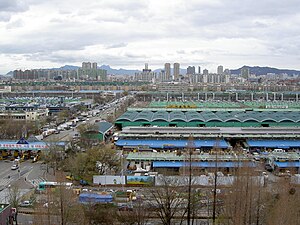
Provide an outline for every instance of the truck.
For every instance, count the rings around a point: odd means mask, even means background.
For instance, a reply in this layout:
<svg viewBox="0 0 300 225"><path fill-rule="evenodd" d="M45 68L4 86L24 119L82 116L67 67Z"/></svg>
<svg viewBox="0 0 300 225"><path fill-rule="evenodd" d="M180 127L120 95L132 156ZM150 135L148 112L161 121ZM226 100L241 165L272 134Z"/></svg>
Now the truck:
<svg viewBox="0 0 300 225"><path fill-rule="evenodd" d="M61 131L69 129L69 126L65 123L62 124L57 127L57 128L60 132Z"/></svg>
<svg viewBox="0 0 300 225"><path fill-rule="evenodd" d="M45 131L44 130L42 134L44 138L45 137L46 137L50 135L55 133L56 129L49 129Z"/></svg>

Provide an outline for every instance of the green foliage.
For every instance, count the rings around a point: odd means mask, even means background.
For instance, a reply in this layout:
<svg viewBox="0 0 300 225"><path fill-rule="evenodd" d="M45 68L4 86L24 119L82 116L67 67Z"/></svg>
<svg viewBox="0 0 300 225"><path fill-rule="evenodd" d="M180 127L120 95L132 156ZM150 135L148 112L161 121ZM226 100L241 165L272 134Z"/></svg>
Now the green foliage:
<svg viewBox="0 0 300 225"><path fill-rule="evenodd" d="M119 171L120 167L120 159L114 150L108 147L104 146L96 146L98 147L93 147L89 149L84 153L78 153L74 156L68 159L68 164L69 170L73 176L77 176L82 178L88 181L92 181L92 176L96 174L115 173Z"/></svg>

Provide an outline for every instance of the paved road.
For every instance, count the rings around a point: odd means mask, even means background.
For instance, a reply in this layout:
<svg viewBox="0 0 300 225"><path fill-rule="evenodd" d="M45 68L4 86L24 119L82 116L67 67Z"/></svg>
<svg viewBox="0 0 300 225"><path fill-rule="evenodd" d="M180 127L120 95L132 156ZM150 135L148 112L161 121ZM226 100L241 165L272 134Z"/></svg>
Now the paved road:
<svg viewBox="0 0 300 225"><path fill-rule="evenodd" d="M38 186L39 182L45 180L44 177L45 169L40 162L35 163L31 163L31 161L26 161L21 163L19 170L11 170L12 162L10 161L0 161L0 203L8 202L9 187L13 185L17 185L20 190L21 194L22 195L34 188Z"/></svg>
<svg viewBox="0 0 300 225"><path fill-rule="evenodd" d="M79 122L75 128L73 129L61 131L59 134L53 134L43 139L47 142L56 141L71 141L75 133L79 133L79 131L77 129L78 125L79 126L84 123L83 122ZM108 116L114 113L114 108L108 108L108 109L101 111L100 115L94 116L90 118L89 117L87 121L86 119L86 123L91 125L95 124L95 121L98 120L106 120Z"/></svg>

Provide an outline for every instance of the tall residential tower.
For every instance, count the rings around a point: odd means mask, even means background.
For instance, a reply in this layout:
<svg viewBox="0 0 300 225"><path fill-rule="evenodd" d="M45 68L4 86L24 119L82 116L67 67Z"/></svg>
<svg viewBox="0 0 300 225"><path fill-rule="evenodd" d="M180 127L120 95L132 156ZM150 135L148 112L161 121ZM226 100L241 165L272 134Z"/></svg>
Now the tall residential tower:
<svg viewBox="0 0 300 225"><path fill-rule="evenodd" d="M180 68L180 64L178 63L174 63L174 80L177 81L179 80Z"/></svg>
<svg viewBox="0 0 300 225"><path fill-rule="evenodd" d="M171 79L171 64L169 63L165 63L165 70L164 68L165 74L165 79L168 81L172 80Z"/></svg>

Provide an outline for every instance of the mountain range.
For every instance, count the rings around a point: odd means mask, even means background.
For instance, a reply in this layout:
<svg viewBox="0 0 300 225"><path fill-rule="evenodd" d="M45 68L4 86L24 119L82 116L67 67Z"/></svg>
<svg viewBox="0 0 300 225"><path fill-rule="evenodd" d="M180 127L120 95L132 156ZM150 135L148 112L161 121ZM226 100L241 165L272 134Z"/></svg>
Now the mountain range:
<svg viewBox="0 0 300 225"><path fill-rule="evenodd" d="M254 66L253 67L249 66L243 66L243 67L236 69L234 69L230 70L232 75L233 74L241 74L241 69L244 68L249 68L250 74L263 75L270 73L279 74L288 74L289 76L294 75L300 75L300 71L299 70L279 69L270 67L266 67ZM125 69L119 68L121 69L114 69L112 68L108 65L102 65L98 68L107 70L107 74L112 75L133 75L137 72L142 72L139 70L133 70ZM78 66L69 65L65 65L59 68L51 68L49 69L58 70L76 70L80 68L82 68ZM180 74L186 75L186 69L180 69ZM13 74L12 70L5 75L12 76ZM155 69L154 72L159 72L163 69ZM173 68L171 68L171 74L173 74Z"/></svg>
<svg viewBox="0 0 300 225"><path fill-rule="evenodd" d="M254 66L252 67L248 66L244 66L238 69L230 70L231 72L231 74L241 74L241 69L244 68L249 68L250 74L263 75L265 75L269 73L280 74L286 74L290 76L295 75L300 75L300 71L296 70L283 69L279 69L270 67L264 67Z"/></svg>

